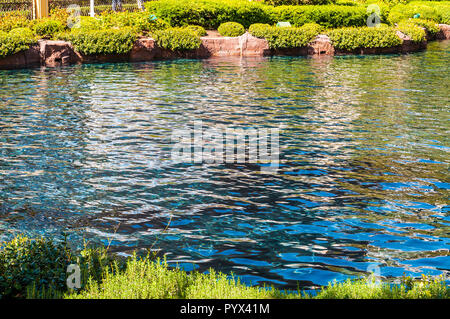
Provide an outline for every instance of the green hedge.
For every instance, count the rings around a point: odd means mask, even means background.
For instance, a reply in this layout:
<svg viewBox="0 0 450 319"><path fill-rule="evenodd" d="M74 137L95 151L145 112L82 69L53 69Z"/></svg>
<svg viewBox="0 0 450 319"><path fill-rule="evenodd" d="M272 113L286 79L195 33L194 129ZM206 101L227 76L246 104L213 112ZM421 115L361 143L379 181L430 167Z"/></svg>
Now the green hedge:
<svg viewBox="0 0 450 319"><path fill-rule="evenodd" d="M77 51L87 55L110 54L124 54L130 52L136 39L136 32L131 28L123 28L119 29L84 30L74 30L70 33L59 36L63 39L72 42L72 43Z"/></svg>
<svg viewBox="0 0 450 319"><path fill-rule="evenodd" d="M49 19L40 19L42 20L37 20L37 21L33 26L33 30L38 36L47 38L51 38L56 34L61 32L66 28L64 24L61 23L61 21Z"/></svg>
<svg viewBox="0 0 450 319"><path fill-rule="evenodd" d="M391 9L388 17L388 21L393 24L405 19L412 18L419 13L421 19L425 19L432 20L438 23L450 24L450 1L413 1L407 4L400 4L395 6Z"/></svg>
<svg viewBox="0 0 450 319"><path fill-rule="evenodd" d="M238 22L246 28L254 23L263 22L270 22L271 17L269 8L273 8L258 2L252 2L244 0L162 0L158 1L150 1L145 3L146 10L165 20L173 26L184 26L192 24L199 25L211 29L217 29L221 23L232 21Z"/></svg>
<svg viewBox="0 0 450 319"><path fill-rule="evenodd" d="M322 28L320 25L312 23L310 24L306 24L301 27L283 27L283 28L271 26L266 24L255 24L249 27L249 31L253 36L267 39L270 49L275 49L296 48L305 46L319 34Z"/></svg>
<svg viewBox="0 0 450 319"><path fill-rule="evenodd" d="M284 5L275 7L258 2L251 2L243 0L161 0L146 2L146 10L167 21L173 26L183 26L191 24L195 24L200 25L206 28L215 29L222 23L232 21L238 22L247 28L252 24L259 23L263 23L274 24L280 21L288 21L295 26L300 26L306 23L310 23L314 22L327 27L356 26L365 26L368 15L365 5L352 6L344 5L303 5L288 6Z"/></svg>
<svg viewBox="0 0 450 319"><path fill-rule="evenodd" d="M239 23L235 22L227 22L221 24L218 29L219 34L226 37L237 37L242 35L245 33L245 29L243 25Z"/></svg>
<svg viewBox="0 0 450 319"><path fill-rule="evenodd" d="M181 51L198 49L201 45L201 41L198 32L188 28L170 28L168 29L155 31L153 34L153 38L154 38L159 47L170 50L175 51Z"/></svg>
<svg viewBox="0 0 450 319"><path fill-rule="evenodd" d="M352 50L360 48L372 48L393 47L401 44L402 40L397 36L395 28L382 26L380 27L369 27L353 28L355 27L342 28L328 31L328 34L334 46L337 48L345 50Z"/></svg>
<svg viewBox="0 0 450 319"><path fill-rule="evenodd" d="M319 5L335 3L337 1L335 0L264 0L264 3L275 6L288 5Z"/></svg>
<svg viewBox="0 0 450 319"><path fill-rule="evenodd" d="M28 49L32 44L36 43L36 40L31 30L27 28L17 28L12 30L8 33L0 30L0 57L3 57L14 54L21 51Z"/></svg>
<svg viewBox="0 0 450 319"><path fill-rule="evenodd" d="M429 33L433 35L438 33L439 31L440 33L440 28L438 24L431 20L421 19L409 19L407 20L403 20L399 23L407 22L412 23L419 26L424 27Z"/></svg>
<svg viewBox="0 0 450 319"><path fill-rule="evenodd" d="M419 26L418 26L413 23L405 21L406 22L401 22L397 24L397 29L406 35L410 37L413 42L420 42L425 41L426 35L426 33L424 29Z"/></svg>
<svg viewBox="0 0 450 319"><path fill-rule="evenodd" d="M197 25L190 25L185 28L191 30L197 33L200 37L202 36L206 36L207 34L206 30L202 27Z"/></svg>
<svg viewBox="0 0 450 319"><path fill-rule="evenodd" d="M272 11L272 20L276 22L279 21L288 21L295 26L300 26L307 23L317 23L327 28L331 28L353 26L365 26L369 15L365 6L350 6L328 5L323 6L285 6L275 7Z"/></svg>

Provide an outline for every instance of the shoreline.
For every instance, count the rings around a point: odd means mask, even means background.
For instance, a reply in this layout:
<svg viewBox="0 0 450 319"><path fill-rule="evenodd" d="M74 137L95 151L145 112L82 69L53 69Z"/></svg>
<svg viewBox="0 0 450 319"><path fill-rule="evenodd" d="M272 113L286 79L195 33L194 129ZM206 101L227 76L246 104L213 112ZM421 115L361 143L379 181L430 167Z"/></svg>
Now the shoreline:
<svg viewBox="0 0 450 319"><path fill-rule="evenodd" d="M0 59L0 70L23 69L43 66L48 67L57 67L75 64L121 62L142 62L183 58L196 59L215 57L237 56L244 57L285 56L310 56L314 57L327 56L356 55L399 54L406 54L425 50L429 41L450 39L450 25L440 24L440 32L434 37L427 36L427 40L419 43L414 42L407 36L397 30L397 34L402 40L402 44L394 47L372 48L364 48L352 50L343 50L334 47L329 37L323 34L319 35L305 47L282 49L270 49L267 40L254 37L247 32L243 35L238 37L226 37L218 36L216 31L208 31L208 35L201 38L201 45L199 49L181 52L164 49L157 46L154 39L149 37L141 37L136 40L131 51L126 54L94 55L85 55L76 51L70 42L58 40L40 40L28 49Z"/></svg>

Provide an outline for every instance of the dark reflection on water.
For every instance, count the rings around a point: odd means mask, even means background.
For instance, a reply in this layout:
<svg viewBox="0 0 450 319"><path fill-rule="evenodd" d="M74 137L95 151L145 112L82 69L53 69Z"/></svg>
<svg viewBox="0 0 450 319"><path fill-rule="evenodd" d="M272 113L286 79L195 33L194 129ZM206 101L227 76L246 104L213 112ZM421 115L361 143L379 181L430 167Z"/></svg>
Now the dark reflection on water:
<svg viewBox="0 0 450 319"><path fill-rule="evenodd" d="M414 55L326 58L219 59L128 64L83 65L57 69L17 71L1 71L0 112L0 235L6 238L17 232L57 235L66 230L75 242L80 243L82 237L110 244L114 250L126 253L136 248L158 248L172 262L202 271L213 265L218 270L239 274L244 281L255 283L268 282L286 288L307 287L362 274L377 264L383 276L417 275L420 271L435 274L450 272L449 161L449 41L430 44L428 51ZM282 166L276 175L263 175L257 165L175 164L170 161L170 136L173 129L192 124L194 120L202 120L205 126L256 127L282 127L280 138Z"/></svg>

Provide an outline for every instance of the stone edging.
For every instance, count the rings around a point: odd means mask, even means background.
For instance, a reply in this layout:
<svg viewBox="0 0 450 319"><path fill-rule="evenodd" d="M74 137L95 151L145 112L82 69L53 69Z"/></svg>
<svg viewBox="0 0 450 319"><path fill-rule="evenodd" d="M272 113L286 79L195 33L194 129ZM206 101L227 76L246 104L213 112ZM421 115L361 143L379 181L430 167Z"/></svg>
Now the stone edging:
<svg viewBox="0 0 450 319"><path fill-rule="evenodd" d="M71 43L63 41L39 40L37 44L28 49L10 56L0 59L0 69L13 69L43 66L51 67L81 63L110 62L139 62L164 59L185 58L205 58L217 56L266 56L279 55L302 56L322 56L372 54L383 54L417 52L426 48L428 42L416 43L412 42L410 38L398 31L398 35L403 41L402 45L394 47L382 48L368 48L349 51L334 48L328 36L324 35L317 36L308 46L299 48L274 50L270 49L266 40L254 37L247 33L239 37L201 37L202 43L200 49L184 52L175 52L158 47L152 38L139 38L135 43L130 53L119 55L109 55L87 56L75 51ZM440 31L434 38L439 40L450 39L450 25L440 24ZM429 35L427 40L433 40Z"/></svg>

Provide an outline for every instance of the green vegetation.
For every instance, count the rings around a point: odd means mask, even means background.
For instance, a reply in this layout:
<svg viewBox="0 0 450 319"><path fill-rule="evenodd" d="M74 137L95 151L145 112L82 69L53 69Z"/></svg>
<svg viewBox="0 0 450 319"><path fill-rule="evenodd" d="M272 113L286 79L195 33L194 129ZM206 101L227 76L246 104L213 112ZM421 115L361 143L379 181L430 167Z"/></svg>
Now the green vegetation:
<svg viewBox="0 0 450 319"><path fill-rule="evenodd" d="M219 34L226 37L235 37L243 35L245 33L245 29L244 26L239 23L235 22L227 22L221 24L218 29Z"/></svg>
<svg viewBox="0 0 450 319"><path fill-rule="evenodd" d="M32 44L36 43L36 40L31 30L27 28L14 28L10 32L0 31L0 57L3 57L14 54L21 51L28 49Z"/></svg>
<svg viewBox="0 0 450 319"><path fill-rule="evenodd" d="M13 29L18 28L29 27L30 23L30 20L28 20L27 16L21 12L13 11L15 12L8 12L2 15L0 19L0 31L8 32L12 30Z"/></svg>
<svg viewBox="0 0 450 319"><path fill-rule="evenodd" d="M153 37L158 45L159 47L175 51L181 51L197 49L200 47L201 43L200 37L198 31L192 30L192 28L170 28L168 29L160 30L153 32Z"/></svg>
<svg viewBox="0 0 450 319"><path fill-rule="evenodd" d="M177 268L170 268L165 260L154 259L151 255L140 257L135 255L126 259L120 259L110 256L104 248L86 248L78 252L69 249L66 241L57 243L41 238L33 240L20 236L11 241L0 244L0 298L71 298L80 299L103 298L217 298L221 299L242 298L322 298L344 299L349 298L450 298L450 288L446 285L443 277L423 277L417 280L410 277L403 277L400 284L384 283L377 284L371 277L345 281L341 283L333 282L316 294L310 294L302 292L281 291L272 287L250 287L243 284L237 278L216 272L211 269L208 273L186 272ZM76 291L66 288L67 266L74 263L80 266L82 288Z"/></svg>
<svg viewBox="0 0 450 319"><path fill-rule="evenodd" d="M64 35L60 35L60 38L71 41L77 51L87 55L112 54L125 54L130 52L136 39L136 34L132 28L122 28L120 29L114 29L86 30L84 29L72 32Z"/></svg>
<svg viewBox="0 0 450 319"><path fill-rule="evenodd" d="M197 25L190 25L185 28L191 30L197 33L200 37L202 36L206 36L207 34L206 30L202 27Z"/></svg>
<svg viewBox="0 0 450 319"><path fill-rule="evenodd" d="M450 24L450 1L413 1L406 4L399 4L393 7L390 11L388 17L388 21L393 24L405 19L412 18L416 15L420 15L420 18L425 19L432 20L438 23L443 23Z"/></svg>
<svg viewBox="0 0 450 319"><path fill-rule="evenodd" d="M413 42L420 42L425 41L426 34L424 29L417 25L413 23L404 21L406 22L399 22L397 25L397 29L406 35L410 37Z"/></svg>
<svg viewBox="0 0 450 319"><path fill-rule="evenodd" d="M396 34L395 28L383 26L379 27L342 28L329 31L327 32L334 46L337 48L345 50L352 50L360 48L376 48L391 47L399 45L403 42Z"/></svg>
<svg viewBox="0 0 450 319"><path fill-rule="evenodd" d="M305 46L321 32L322 28L320 25L313 23L303 25L302 27L283 27L283 28L271 26L266 24L255 24L249 27L249 31L253 36L267 39L270 49L275 49L296 48Z"/></svg>
<svg viewBox="0 0 450 319"><path fill-rule="evenodd" d="M400 21L400 23L407 22L412 23L419 26L423 27L432 35L433 35L437 34L440 30L439 25L433 21L424 19L416 18L417 19L412 19L404 20Z"/></svg>
<svg viewBox="0 0 450 319"><path fill-rule="evenodd" d="M275 6L286 5L320 5L334 3L337 1L333 0L264 0L264 3Z"/></svg>
<svg viewBox="0 0 450 319"><path fill-rule="evenodd" d="M56 34L62 32L66 27L62 22L58 20L46 19L37 20L33 27L33 31L39 36L43 38L51 38Z"/></svg>

